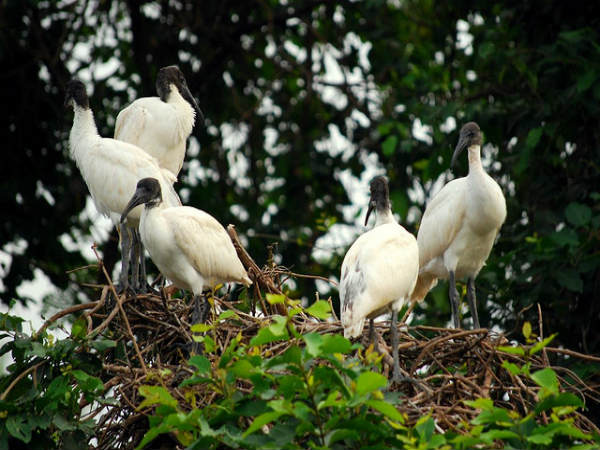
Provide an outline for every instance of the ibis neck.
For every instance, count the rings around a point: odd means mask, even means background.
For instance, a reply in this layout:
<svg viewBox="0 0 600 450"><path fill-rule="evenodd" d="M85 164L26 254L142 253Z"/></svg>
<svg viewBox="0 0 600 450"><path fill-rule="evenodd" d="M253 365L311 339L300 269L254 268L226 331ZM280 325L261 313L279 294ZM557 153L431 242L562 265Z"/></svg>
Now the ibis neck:
<svg viewBox="0 0 600 450"><path fill-rule="evenodd" d="M167 103L173 107L176 112L178 133L182 139L187 139L193 128L195 121L196 111L184 97L180 93L176 86L172 85L171 86L170 92L167 98Z"/></svg>
<svg viewBox="0 0 600 450"><path fill-rule="evenodd" d="M70 134L70 150L71 156L78 162L82 150L88 148L83 143L86 138L93 137L98 137L98 133L91 108L84 108L78 105L74 105L74 116L73 125Z"/></svg>
<svg viewBox="0 0 600 450"><path fill-rule="evenodd" d="M376 212L376 220L375 227L385 224L390 223L395 223L396 221L394 217L390 208L384 208L382 209L377 209Z"/></svg>
<svg viewBox="0 0 600 450"><path fill-rule="evenodd" d="M483 172L484 170L481 162L480 147L479 145L473 145L468 148L469 174L477 172Z"/></svg>

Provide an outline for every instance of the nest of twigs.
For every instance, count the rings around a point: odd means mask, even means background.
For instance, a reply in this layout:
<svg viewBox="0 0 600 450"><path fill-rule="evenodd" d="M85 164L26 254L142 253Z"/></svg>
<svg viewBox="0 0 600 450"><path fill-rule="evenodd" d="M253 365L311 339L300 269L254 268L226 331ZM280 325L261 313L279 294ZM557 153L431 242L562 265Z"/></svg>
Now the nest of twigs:
<svg viewBox="0 0 600 450"><path fill-rule="evenodd" d="M89 333L103 333L120 342L121 355L109 351L103 365L105 388L118 400L115 406L97 405L92 414L98 419L97 445L99 449L134 448L148 429L147 415L152 414L152 408L141 410L137 407L143 399L137 390L142 384L152 384L150 373L167 369L160 382L178 399L184 398L177 386L194 372L186 363L190 355L192 339L191 330L192 302L166 294L160 295L117 296L111 281L102 291L99 301L86 305L79 305L56 316L84 309ZM399 349L401 370L404 374L418 379L419 383L392 384L390 389L404 392L403 401L396 406L414 423L425 414L432 414L440 430L459 430L459 424L474 418L477 413L464 405L463 401L490 397L496 405L525 414L533 409L539 388L526 378L512 374L502 366L505 360L522 366L525 362L520 356L499 351L497 346L508 344L504 336L486 329L464 330L417 326L401 328ZM281 293L278 281L282 275L291 273L274 268L260 269L244 251L236 240L235 231L231 229L232 238L250 275L256 282L254 292L258 313L246 313L237 309L229 294L214 299L218 308L235 310L239 319L221 323L215 330L218 356L226 347L241 332L242 343L247 344L272 314L282 313L282 305L270 305L261 297L264 292ZM599 358L559 348L548 347L528 359L532 371L551 366L556 372L564 389L573 392L588 403L600 404L597 386L589 386L568 368L552 365L551 361L562 355L598 362ZM299 332L342 333L340 321L320 322L301 315L293 318ZM383 355L384 371L391 374L391 349L388 322L375 323L379 339L378 346ZM290 345L302 345L297 339L266 344L265 348L273 356L285 352ZM197 402L199 406L209 404L214 400L215 392L198 385ZM600 432L597 426L582 414L575 413L576 425L584 431ZM240 382L239 390L244 391L252 388ZM366 345L369 325L364 332Z"/></svg>

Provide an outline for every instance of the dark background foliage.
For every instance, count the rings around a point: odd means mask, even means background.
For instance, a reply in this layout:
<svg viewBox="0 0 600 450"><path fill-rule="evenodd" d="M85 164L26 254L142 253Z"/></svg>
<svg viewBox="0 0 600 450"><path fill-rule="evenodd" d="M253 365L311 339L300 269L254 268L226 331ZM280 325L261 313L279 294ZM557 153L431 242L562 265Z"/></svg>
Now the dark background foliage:
<svg viewBox="0 0 600 450"><path fill-rule="evenodd" d="M336 277L348 240L317 261L312 250L333 223L355 222L342 209L351 203L341 180L346 173L363 181L358 189L368 190L363 174L367 158L387 173L391 183L393 207L409 230L416 233L420 212L433 189L452 174L447 168L460 124L475 119L484 131L490 173L504 188L509 214L488 263L477 280L482 323L513 331L527 318L537 323L537 302L541 304L546 332L559 332L558 341L571 348L598 353L600 337L594 326L600 318L600 209L600 127L600 5L596 2L491 2L376 1L360 2L300 1L96 1L82 2L3 1L0 10L0 128L5 176L0 180L1 247L13 257L3 269L3 302L16 297L16 288L39 268L61 291L60 300L66 304L94 294L79 283L95 281L96 271L65 272L88 263L78 249L67 249L58 236L88 236L92 221L82 214L88 192L67 151L72 115L63 105L64 85L75 74L86 80L100 134L111 137L117 112L135 97L154 95L154 80L158 67L178 63L206 115L206 123L196 125L178 187L187 203L210 212L223 223L235 223L259 265L267 262L267 246L275 242L276 261L298 272ZM445 286L442 282L417 311L417 321L443 325L450 317ZM119 258L114 231L100 246L106 265L113 267ZM291 295L314 299L314 281L299 279ZM334 144L320 144L336 130L348 140L345 151L336 151ZM429 141L415 138L414 122L430 125ZM336 61L343 71L331 78L331 61ZM466 175L466 163L463 159L453 176ZM473 41L464 41L465 26Z"/></svg>

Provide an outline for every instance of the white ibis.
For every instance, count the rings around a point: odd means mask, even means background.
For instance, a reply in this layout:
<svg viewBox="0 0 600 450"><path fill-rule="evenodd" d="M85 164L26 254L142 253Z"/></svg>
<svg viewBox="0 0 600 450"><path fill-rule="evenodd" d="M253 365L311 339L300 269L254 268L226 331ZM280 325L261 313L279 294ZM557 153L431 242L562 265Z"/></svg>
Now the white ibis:
<svg viewBox="0 0 600 450"><path fill-rule="evenodd" d="M185 157L187 139L190 135L195 124L196 110L203 117L196 101L190 92L183 74L176 65L161 68L157 74L156 83L157 97L145 97L137 99L127 107L120 111L116 120L114 138L137 145L156 158L160 166L169 170L176 176L179 174Z"/></svg>
<svg viewBox="0 0 600 450"><path fill-rule="evenodd" d="M111 218L114 224L118 226L120 217L124 210L140 179L151 176L159 180L167 201L171 205L180 205L180 200L172 186L176 177L168 170L160 168L156 159L137 146L124 142L99 136L84 84L79 80L73 79L67 83L65 104L73 107L74 119L69 138L70 155L77 165L99 212ZM129 287L127 276L129 264L129 253L131 249L131 241L130 230L121 230L122 269L120 276L120 286L122 290ZM128 227L135 229L139 220L142 207L129 213Z"/></svg>
<svg viewBox="0 0 600 450"><path fill-rule="evenodd" d="M220 283L235 282L249 286L252 282L238 257L228 233L216 219L202 210L187 206L168 207L163 201L161 184L154 178L144 178L138 182L136 190L124 211L121 219L124 220L129 211L141 204L145 204L140 220L139 229L141 238L153 261L164 276L172 281L176 287L193 291L196 312L200 311L199 296L203 297L206 305L206 290L211 290Z"/></svg>
<svg viewBox="0 0 600 450"><path fill-rule="evenodd" d="M357 337L362 333L365 319L370 318L370 335L372 342L375 336L373 322L375 318L391 309L392 313L391 329L394 364L394 380L400 380L400 371L398 357L397 314L408 299L415 285L418 274L418 258L419 252L416 239L395 220L390 207L388 184L384 177L378 175L370 183L371 196L365 222L367 224L370 214L374 209L376 214L375 227L362 235L354 242L346 254L342 265L340 289L341 309L341 320L345 337Z"/></svg>
<svg viewBox="0 0 600 450"><path fill-rule="evenodd" d="M474 281L489 256L496 237L506 217L506 202L500 187L485 171L481 163L480 152L482 137L479 126L474 122L470 122L461 127L459 140L452 158L451 167L463 149L468 148L469 171L467 176L450 181L442 189L427 205L418 233L419 257L420 271L416 287L411 297L411 301L421 301L430 289L434 287L438 279L449 279L449 296L452 312L452 320L455 328L459 328L459 300L455 285L457 279L467 278L467 298L475 329L480 327L477 311L475 287Z"/></svg>
<svg viewBox="0 0 600 450"><path fill-rule="evenodd" d="M120 111L116 120L114 138L138 146L157 159L160 167L167 169L177 176L181 169L185 156L187 139L190 135L195 123L196 111L203 117L199 108L187 85L186 79L180 69L176 65L160 68L155 82L158 97L145 97L137 99L127 107ZM136 239L136 243L132 257L134 263L132 268L134 281L138 279L138 260L141 271L139 278L143 287L146 283L146 272L143 245ZM134 238L138 237L136 231Z"/></svg>

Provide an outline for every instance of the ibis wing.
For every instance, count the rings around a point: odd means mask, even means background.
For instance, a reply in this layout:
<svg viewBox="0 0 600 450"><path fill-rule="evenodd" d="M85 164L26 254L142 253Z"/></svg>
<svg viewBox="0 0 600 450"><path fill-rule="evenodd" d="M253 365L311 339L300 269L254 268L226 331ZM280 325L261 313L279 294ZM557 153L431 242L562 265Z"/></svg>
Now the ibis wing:
<svg viewBox="0 0 600 450"><path fill-rule="evenodd" d="M137 182L142 178L151 177L159 180L163 194L171 202L175 201L176 194L172 186L174 179L172 175L168 177L160 168L156 160L141 149L131 144L108 138L99 138L86 155L85 161L78 162L80 169L95 202L101 212L108 215L112 212L120 214L124 209L136 189Z"/></svg>
<svg viewBox="0 0 600 450"><path fill-rule="evenodd" d="M202 274L208 284L216 284L226 282L239 282L249 285L250 281L244 268L238 257L232 242L226 231L218 221L208 214L200 210L189 207L179 207L164 210L164 216L172 229L176 243L179 248L197 271Z"/></svg>
<svg viewBox="0 0 600 450"><path fill-rule="evenodd" d="M131 143L135 145L140 145L141 137L145 130L148 119L148 110L135 102L130 105L119 112L116 120L114 138L123 141Z"/></svg>
<svg viewBox="0 0 600 450"><path fill-rule="evenodd" d="M443 254L450 245L461 228L465 217L466 205L465 199L466 179L462 178L450 181L442 189L429 203L422 218L417 237L419 248L419 266L422 268L433 259Z"/></svg>

